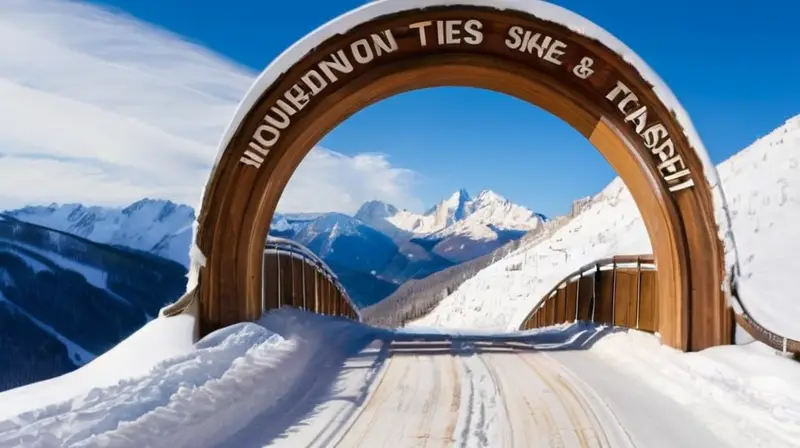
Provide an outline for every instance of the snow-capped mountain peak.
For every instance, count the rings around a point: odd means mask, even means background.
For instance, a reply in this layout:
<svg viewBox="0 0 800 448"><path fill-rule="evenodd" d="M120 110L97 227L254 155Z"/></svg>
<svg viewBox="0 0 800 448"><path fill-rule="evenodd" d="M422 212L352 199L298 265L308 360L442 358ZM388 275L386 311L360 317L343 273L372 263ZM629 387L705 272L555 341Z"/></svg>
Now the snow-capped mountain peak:
<svg viewBox="0 0 800 448"><path fill-rule="evenodd" d="M483 190L474 198L463 187L421 215L404 209L391 214L388 208L380 208L381 213L375 213L376 205L372 203L365 204L359 211L358 218L372 226L388 233L386 228L393 227L395 232L416 237L433 235L444 236L457 234L482 239L496 239L496 233L493 228L528 231L537 227L546 218L522 206L517 205L491 190Z"/></svg>
<svg viewBox="0 0 800 448"><path fill-rule="evenodd" d="M491 190L481 190L474 200L479 203L496 202L500 202L504 203L509 201L502 196Z"/></svg>
<svg viewBox="0 0 800 448"><path fill-rule="evenodd" d="M355 215L356 219L367 220L374 218L385 218L394 215L398 213L398 209L394 206L378 200L373 200L364 203L359 209Z"/></svg>
<svg viewBox="0 0 800 448"><path fill-rule="evenodd" d="M166 200L145 198L124 208L115 208L96 206L87 207L80 204L51 204L47 206L30 206L6 212L10 216L23 221L66 232L100 243L123 246L154 253L187 265L188 261L188 250L192 233L191 224L194 220L194 211L191 207Z"/></svg>

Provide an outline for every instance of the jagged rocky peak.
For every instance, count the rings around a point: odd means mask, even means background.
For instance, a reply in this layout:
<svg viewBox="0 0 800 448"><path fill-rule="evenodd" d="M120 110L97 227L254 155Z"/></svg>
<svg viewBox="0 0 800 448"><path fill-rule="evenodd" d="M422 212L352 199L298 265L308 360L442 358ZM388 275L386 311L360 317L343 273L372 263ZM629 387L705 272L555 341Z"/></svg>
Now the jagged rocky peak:
<svg viewBox="0 0 800 448"><path fill-rule="evenodd" d="M186 216L190 216L194 220L194 210L190 207L186 205L176 203L170 200L160 199L145 198L137 201L126 207L122 210L122 214L128 216L133 215L140 211L147 210L155 212L155 220L160 222L176 213Z"/></svg>
<svg viewBox="0 0 800 448"><path fill-rule="evenodd" d="M468 201L472 198L471 197L468 191L464 188L461 188L451 196L451 199L453 199L459 202L464 202Z"/></svg>
<svg viewBox="0 0 800 448"><path fill-rule="evenodd" d="M508 202L508 200L504 197L491 190L485 189L480 191L476 198L477 201L484 202L492 201L493 202Z"/></svg>
<svg viewBox="0 0 800 448"><path fill-rule="evenodd" d="M377 219L393 216L398 213L398 209L392 205L379 200L373 200L366 202L360 207L355 215L356 218L369 223L370 218Z"/></svg>

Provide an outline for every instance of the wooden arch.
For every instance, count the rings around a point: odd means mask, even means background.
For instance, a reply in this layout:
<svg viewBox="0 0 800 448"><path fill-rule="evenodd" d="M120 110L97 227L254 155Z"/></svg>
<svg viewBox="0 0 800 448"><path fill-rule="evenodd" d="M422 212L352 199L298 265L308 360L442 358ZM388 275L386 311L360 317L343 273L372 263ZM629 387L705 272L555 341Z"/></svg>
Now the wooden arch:
<svg viewBox="0 0 800 448"><path fill-rule="evenodd" d="M471 86L501 92L525 100L558 116L590 140L623 179L636 201L648 230L657 266L661 342L681 350L696 350L732 342L732 314L726 296L726 250L721 237L728 228L716 218L724 207L714 169L687 118L683 120L655 80L645 78L642 66L629 63L619 43L595 25L563 9L543 2L507 0L458 1L456 5L444 0L385 0L367 5L320 28L283 54L264 72L242 104L221 145L219 158L207 185L196 228L194 259L201 334L241 321L255 320L261 313L261 267L263 246L275 208L289 179L309 150L337 125L361 109L390 96L416 89L440 86Z"/></svg>

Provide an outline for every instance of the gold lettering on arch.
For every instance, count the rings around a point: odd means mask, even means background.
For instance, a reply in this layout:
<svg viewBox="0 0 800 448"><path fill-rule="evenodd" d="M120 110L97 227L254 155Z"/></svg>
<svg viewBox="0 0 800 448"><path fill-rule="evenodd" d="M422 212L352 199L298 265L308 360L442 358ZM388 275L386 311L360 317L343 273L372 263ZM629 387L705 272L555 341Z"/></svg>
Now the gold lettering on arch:
<svg viewBox="0 0 800 448"><path fill-rule="evenodd" d="M293 116L304 109L318 95L354 71L357 65L367 65L375 60L400 50L394 30L387 29L354 41L344 48L329 54L299 78L266 113L262 122L254 132L243 155L239 159L242 164L259 169L268 157L271 149L280 141L282 133L291 126ZM657 169L670 191L674 193L694 186L694 179L681 154L677 152L674 142L666 129L640 100L639 96L621 80L617 80L612 89L604 95L616 108L651 152ZM487 42L484 23L476 19L447 19L415 22L402 27L417 34L416 42L421 48L434 49L438 47L462 45L479 46ZM544 32L511 25L501 37L507 49L525 54L555 66L565 65L565 59L571 49L569 44ZM569 68L571 74L580 79L587 80L595 74L595 61L591 56L580 55L577 63Z"/></svg>

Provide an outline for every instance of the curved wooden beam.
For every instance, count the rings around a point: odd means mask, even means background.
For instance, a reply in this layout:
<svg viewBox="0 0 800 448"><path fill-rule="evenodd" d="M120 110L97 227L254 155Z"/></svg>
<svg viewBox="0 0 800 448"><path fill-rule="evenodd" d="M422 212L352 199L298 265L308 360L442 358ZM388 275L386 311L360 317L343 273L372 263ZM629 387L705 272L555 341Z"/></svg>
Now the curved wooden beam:
<svg viewBox="0 0 800 448"><path fill-rule="evenodd" d="M509 0L462 1L457 4L428 0L387 0L365 6L340 20L332 22L289 49L263 74L241 106L223 142L222 151L208 183L198 219L195 243L204 260L198 275L202 333L240 321L256 319L261 313L261 252L276 205L291 175L311 148L342 121L375 102L411 90L441 86L470 86L506 93L547 110L567 122L596 146L629 187L645 221L658 267L660 334L665 344L684 350L696 350L731 342L733 321L726 295L728 266L736 261L735 251L724 244L729 234L716 173L688 120L674 114L675 105L666 100L662 86L653 86L643 74L641 65L632 66L611 40L599 41L572 30L558 14L576 17L550 4ZM597 35L599 28L582 18L577 23Z"/></svg>

